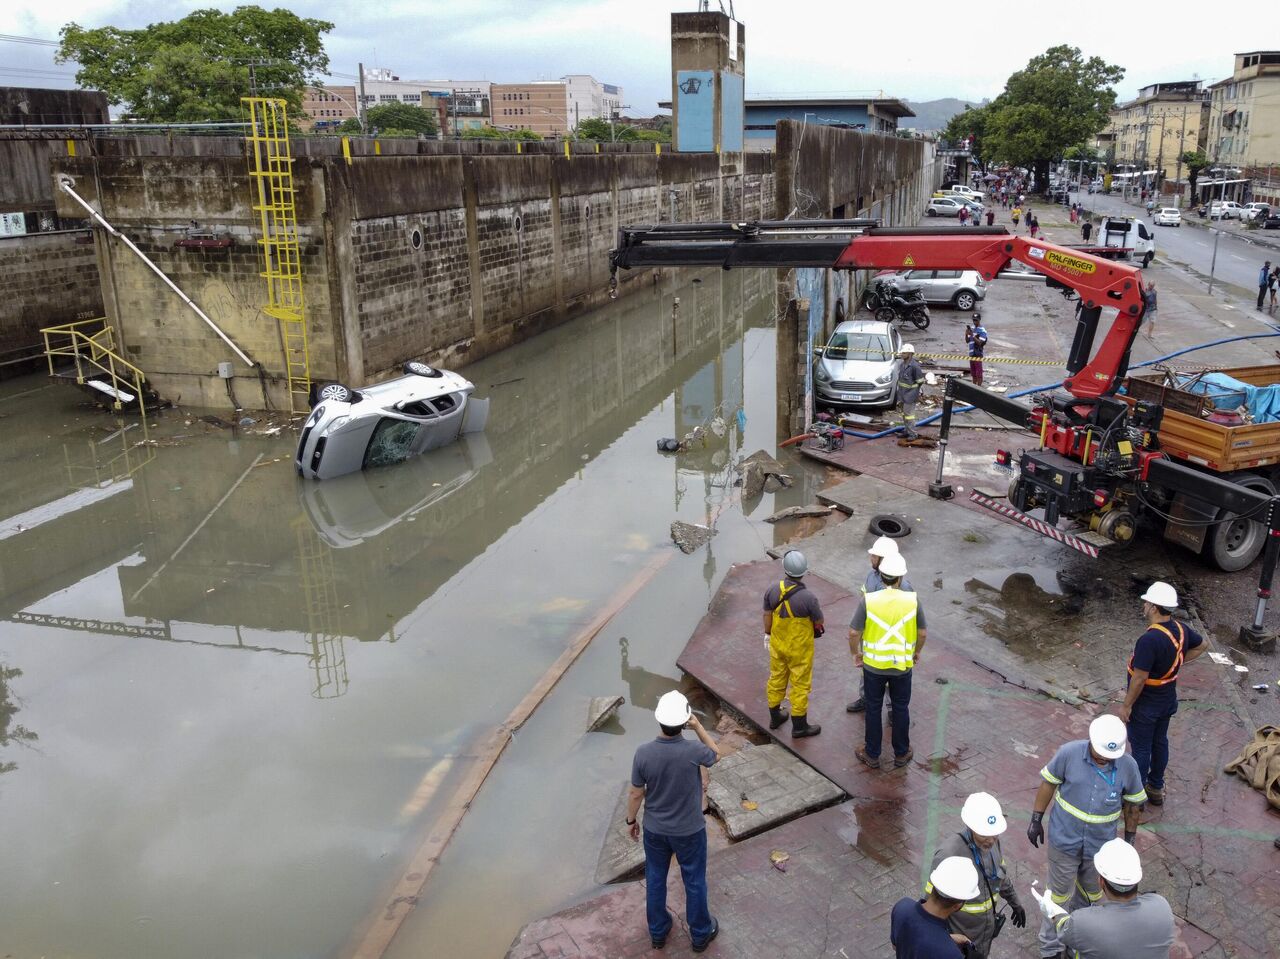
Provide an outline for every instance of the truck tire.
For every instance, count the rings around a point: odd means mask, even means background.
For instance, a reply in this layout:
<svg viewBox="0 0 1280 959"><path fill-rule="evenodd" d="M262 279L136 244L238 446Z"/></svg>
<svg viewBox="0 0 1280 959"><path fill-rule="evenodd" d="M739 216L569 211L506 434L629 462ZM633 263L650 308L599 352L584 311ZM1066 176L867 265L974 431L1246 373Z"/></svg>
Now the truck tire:
<svg viewBox="0 0 1280 959"><path fill-rule="evenodd" d="M1229 511L1221 510L1218 517L1219 522L1210 529L1204 547L1204 555L1218 568L1226 572L1234 572L1246 568L1262 553L1267 536L1266 527L1258 521L1241 517ZM1243 486L1272 496L1275 492L1274 486L1264 477L1253 476L1239 484Z"/></svg>
<svg viewBox="0 0 1280 959"><path fill-rule="evenodd" d="M1154 253L1149 252L1145 254L1142 263L1142 267L1145 268L1149 266L1153 259Z"/></svg>

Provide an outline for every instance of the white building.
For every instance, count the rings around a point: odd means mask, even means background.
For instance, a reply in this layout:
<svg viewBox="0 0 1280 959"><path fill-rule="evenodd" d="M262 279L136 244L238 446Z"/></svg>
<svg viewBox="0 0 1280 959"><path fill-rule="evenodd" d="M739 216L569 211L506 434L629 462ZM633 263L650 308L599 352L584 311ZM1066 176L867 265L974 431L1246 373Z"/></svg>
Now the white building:
<svg viewBox="0 0 1280 959"><path fill-rule="evenodd" d="M623 91L621 87L597 81L591 75L566 75L561 78L566 87L569 123L575 126L582 121L591 118L608 119L612 116L617 116L625 105L623 101Z"/></svg>

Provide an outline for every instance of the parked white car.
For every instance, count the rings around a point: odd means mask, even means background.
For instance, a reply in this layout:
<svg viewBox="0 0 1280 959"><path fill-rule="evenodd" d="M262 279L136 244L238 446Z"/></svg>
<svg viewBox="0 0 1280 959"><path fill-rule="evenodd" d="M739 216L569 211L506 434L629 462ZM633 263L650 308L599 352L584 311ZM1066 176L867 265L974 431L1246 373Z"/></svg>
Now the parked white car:
<svg viewBox="0 0 1280 959"><path fill-rule="evenodd" d="M1152 219L1154 225L1161 226L1169 226L1180 227L1182 220L1181 214L1179 209L1171 207L1166 207L1155 210Z"/></svg>
<svg viewBox="0 0 1280 959"><path fill-rule="evenodd" d="M958 196L932 197L926 209L926 216L933 217L939 216L958 217L960 210L968 205L968 201Z"/></svg>
<svg viewBox="0 0 1280 959"><path fill-rule="evenodd" d="M1255 220L1265 220L1272 210L1270 204L1263 202L1251 202L1243 207L1241 214L1242 221L1247 222Z"/></svg>
<svg viewBox="0 0 1280 959"><path fill-rule="evenodd" d="M390 465L453 442L464 433L483 431L487 422L489 400L473 399L474 385L457 374L412 361L405 364L405 376L356 390L334 382L319 388L319 402L304 424L297 447L295 466L300 475L314 479L324 479L374 467Z"/></svg>
<svg viewBox="0 0 1280 959"><path fill-rule="evenodd" d="M1210 205L1209 213L1210 219L1240 219L1244 208L1238 203L1234 201L1213 201Z"/></svg>
<svg viewBox="0 0 1280 959"><path fill-rule="evenodd" d="M945 194L948 193L963 196L971 200L978 202L982 202L984 198L984 194L980 191L961 185L956 185L941 191Z"/></svg>

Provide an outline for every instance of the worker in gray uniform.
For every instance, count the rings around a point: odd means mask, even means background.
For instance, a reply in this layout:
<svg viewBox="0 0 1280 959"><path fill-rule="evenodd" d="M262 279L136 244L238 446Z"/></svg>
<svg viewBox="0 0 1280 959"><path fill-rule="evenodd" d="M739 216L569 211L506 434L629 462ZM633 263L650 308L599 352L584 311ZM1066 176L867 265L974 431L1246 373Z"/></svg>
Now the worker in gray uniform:
<svg viewBox="0 0 1280 959"><path fill-rule="evenodd" d="M883 535L878 537L868 550L870 569L861 590L864 598L869 593L884 589L884 584L879 571L880 562L888 555L895 555L899 553L899 548L895 539ZM862 685L860 673L858 698L847 705L846 712L857 713L865 711L865 691ZM906 591L914 591L909 578L904 577L899 587Z"/></svg>
<svg viewBox="0 0 1280 959"><path fill-rule="evenodd" d="M1119 838L1106 842L1092 858L1099 878L1101 898L1095 905L1068 913L1047 894L1040 899L1040 908L1047 921L1053 923L1067 955L1075 959L1169 959L1175 933L1174 915L1167 900L1156 892L1138 893L1137 886L1142 876L1141 859L1135 847Z"/></svg>
<svg viewBox="0 0 1280 959"><path fill-rule="evenodd" d="M932 867L936 868L943 860L953 856L967 858L974 863L979 877L979 892L948 918L949 929L968 938L971 943L969 959L987 959L994 939L1008 917L1017 928L1026 926L1026 912L1019 901L1009 874L998 837L1005 832L1008 824L995 797L983 791L968 796L961 811L961 820L966 828L945 838L934 855ZM1005 917L997 900L997 895L1011 907L1011 916ZM924 886L926 895L932 892L932 882Z"/></svg>
<svg viewBox="0 0 1280 959"><path fill-rule="evenodd" d="M915 347L911 344L904 344L900 350L899 356L902 361L897 375L897 399L902 415L904 436L908 439L916 439L919 435L915 429L916 416L915 409L919 399L921 387L925 380L925 373L915 357Z"/></svg>

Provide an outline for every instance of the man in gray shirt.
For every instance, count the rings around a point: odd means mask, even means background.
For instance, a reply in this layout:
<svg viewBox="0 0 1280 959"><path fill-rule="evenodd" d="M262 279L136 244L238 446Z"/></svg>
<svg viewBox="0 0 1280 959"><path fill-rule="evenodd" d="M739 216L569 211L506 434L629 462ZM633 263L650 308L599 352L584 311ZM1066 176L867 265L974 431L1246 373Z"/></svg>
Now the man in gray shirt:
<svg viewBox="0 0 1280 959"><path fill-rule="evenodd" d="M704 770L719 760L718 748L692 712L685 696L673 690L662 696L654 713L662 731L659 737L639 747L634 756L626 821L632 841L640 840L639 812L642 802L645 810L643 832L646 869L647 919L653 948L663 948L674 921L666 908L667 878L672 854L677 859L686 891L686 916L694 952L702 952L718 933L718 924L709 911L706 878L707 839L703 812ZM699 742L683 738L682 731L686 726L696 732Z"/></svg>

